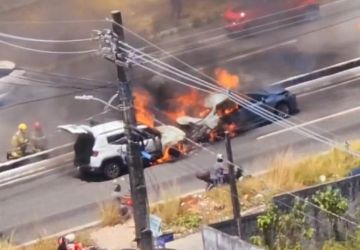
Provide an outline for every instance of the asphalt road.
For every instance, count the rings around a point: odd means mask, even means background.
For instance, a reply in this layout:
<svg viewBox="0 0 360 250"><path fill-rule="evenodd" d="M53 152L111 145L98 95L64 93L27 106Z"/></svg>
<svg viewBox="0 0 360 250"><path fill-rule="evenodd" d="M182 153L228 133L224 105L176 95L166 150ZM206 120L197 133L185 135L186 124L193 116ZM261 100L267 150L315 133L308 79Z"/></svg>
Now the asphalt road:
<svg viewBox="0 0 360 250"><path fill-rule="evenodd" d="M58 169L45 175L0 189L0 211L1 217L0 232L16 229L16 239L23 242L33 238L39 231L48 234L99 219L99 205L102 200L110 198L112 182L94 178L83 181L75 178L75 172L71 165L60 166ZM360 107L356 106L360 90L357 86L360 82L359 79L346 84L327 89L305 94L299 97L301 113L293 118L297 123L315 121L310 128L339 141L358 138L360 130L360 124L357 118ZM316 152L327 149L327 146L291 132L285 132L275 135L271 134L279 130L278 125L269 125L249 132L233 140L234 159L237 164L243 165L247 174L265 170L273 156L287 150L292 150L296 156ZM204 150L199 150L187 158L174 163L157 166L146 170L146 177L151 201L192 191L205 186L194 178L194 173L199 170L208 168L213 164L215 156ZM224 148L222 142L208 147L212 152L223 152ZM123 181L124 190L128 182L126 177Z"/></svg>
<svg viewBox="0 0 360 250"><path fill-rule="evenodd" d="M226 38L215 41L223 43L210 49L206 48L189 53L178 55L184 60L193 65L204 66L211 75L214 67L223 67L240 76L242 88L256 88L288 77L359 56L359 19L354 17L360 14L360 2L345 0L327 5L322 8L322 18L315 22L301 24L263 34L250 38L237 40ZM31 73L28 79L14 79L1 84L6 87L15 85L15 91L0 110L1 138L5 138L0 143L0 161L5 160L5 153L10 147L10 138L16 129L17 124L24 121L30 123L35 120L42 121L50 138L51 145L56 145L63 142L63 137L56 132L56 125L80 121L100 111L102 106L95 103L75 101L72 92L79 93L77 87L83 87L90 88L115 79L115 66L96 55L88 56L65 56L36 54L0 45L4 58L16 61L19 67L34 69L42 71L62 73L71 76L98 79L98 83L61 77L47 77L40 74ZM43 23L14 23L0 22L1 31L36 37L63 39L88 36L91 29L105 27L104 23L98 22L82 24L64 24L58 25ZM214 32L203 33L205 29L198 29L191 33L200 35L180 41L175 38L169 38L178 41L175 47L173 43L163 44L166 49L170 50L191 51L194 47L207 45L215 42L203 42L211 36L224 34L223 30L219 29ZM155 89L161 85L157 84L150 80L151 75L135 69L134 84L144 85L150 89ZM61 50L68 49L85 49L95 46L91 43L83 47L76 46L72 48L62 45L53 44L49 47L41 47L45 49ZM91 92L87 92L107 99L113 93L113 89ZM14 11L2 16L2 20L16 17L18 12ZM165 83L167 89L174 93L175 84ZM129 43L141 45L138 41L131 37ZM75 19L72 12L62 17ZM62 86L76 85L73 88L62 88ZM32 102L40 98L50 98L37 102ZM28 86L18 86L19 82L24 83ZM55 34L50 30L58 30ZM178 66L176 62L168 60ZM13 104L20 104L10 108ZM43 14L42 10L37 11Z"/></svg>

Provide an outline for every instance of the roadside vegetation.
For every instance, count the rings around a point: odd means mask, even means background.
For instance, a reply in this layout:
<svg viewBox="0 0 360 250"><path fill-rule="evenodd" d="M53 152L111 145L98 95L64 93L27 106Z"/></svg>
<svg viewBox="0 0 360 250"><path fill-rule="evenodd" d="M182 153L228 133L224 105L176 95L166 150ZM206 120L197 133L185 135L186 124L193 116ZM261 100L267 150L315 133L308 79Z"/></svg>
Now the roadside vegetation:
<svg viewBox="0 0 360 250"><path fill-rule="evenodd" d="M272 203L268 204L265 213L257 217L257 227L259 234L251 237L251 242L266 249L287 250L297 250L309 248L314 249L332 250L339 249L359 249L358 240L359 233L351 234L354 232L339 232L338 225L340 221L338 216L344 216L349 207L349 201L340 195L340 190L329 187L325 190L320 190L310 197L304 200L295 199L292 207L284 206L281 208ZM312 226L314 221L314 217L308 215L308 200L319 206L322 210L318 212L328 217L330 228L329 240L322 243L316 239L312 242L309 241L315 237L315 230ZM317 235L324 234L327 229L326 225L322 222L322 232Z"/></svg>
<svg viewBox="0 0 360 250"><path fill-rule="evenodd" d="M260 211L268 206L268 212L257 221L259 228L263 235L254 236L253 241L259 244L266 244L266 228L271 224L279 229L278 245L290 247L281 249L299 249L287 240L287 227L297 233L298 239L311 239L313 229L306 224L304 218L300 216L301 212L306 210L306 205L297 202L288 214L279 214L277 208L268 205L274 195L329 181L337 180L348 175L350 171L360 165L360 159L333 148L326 153L316 154L301 158L295 158L290 151L280 154L273 159L267 172L258 176L247 176L237 183L243 214ZM172 232L178 235L184 235L198 230L202 224L208 224L230 219L232 215L232 210L229 186L222 186L209 191L183 197L170 198L150 206L151 213L161 218L163 232ZM347 202L340 197L338 191L328 190L323 193L318 193L312 197L314 203L336 214L344 214L348 207ZM337 221L329 217L329 221L333 227L333 238L324 244L323 250L352 249L360 249L355 247L360 240L360 232L356 233L356 237L342 243L338 243ZM124 219L119 215L117 206L111 203L103 203L100 207L99 215L101 220L101 227L112 226L124 223ZM42 250L55 249L57 243L55 239L40 239L37 243L31 246L22 248L21 250ZM82 233L77 233L77 239L85 245L93 245L89 233L95 229ZM5 242L0 242L0 250L14 250L13 246ZM360 141L350 142L350 148L355 151L360 151ZM301 223L301 229L295 225ZM296 224L288 220L295 220ZM272 223L276 218L276 224Z"/></svg>
<svg viewBox="0 0 360 250"><path fill-rule="evenodd" d="M263 207L270 201L273 196L284 192L288 192L329 181L334 181L347 176L350 171L355 168L360 166L360 159L350 155L337 149L333 149L324 153L311 155L303 158L297 158L289 151L275 157L270 165L269 171L259 176L246 177L242 180L238 182L238 188L243 212L254 210L258 207ZM201 193L184 197L168 200L156 205L152 206L151 212L163 219L164 228L169 229L176 233L185 233L189 229L183 225L175 223L177 219L189 215L198 217L198 223L192 224L191 231L196 229L203 223L207 224L217 222L231 218L232 214L232 210L229 187L225 186L216 188L206 193ZM355 151L360 151L360 141L355 141L350 144L350 148Z"/></svg>

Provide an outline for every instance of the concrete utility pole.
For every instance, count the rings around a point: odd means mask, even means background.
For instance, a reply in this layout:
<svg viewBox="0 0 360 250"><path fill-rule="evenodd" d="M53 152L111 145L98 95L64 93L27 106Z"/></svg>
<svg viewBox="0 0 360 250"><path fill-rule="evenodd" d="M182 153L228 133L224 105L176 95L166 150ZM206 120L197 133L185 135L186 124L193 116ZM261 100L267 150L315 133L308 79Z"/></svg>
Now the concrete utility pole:
<svg viewBox="0 0 360 250"><path fill-rule="evenodd" d="M231 199L232 200L233 212L234 220L238 236L241 237L241 222L240 207L240 203L238 197L238 193L236 183L235 173L233 161L233 157L231 144L231 140L228 132L225 133L226 147L227 157L230 181Z"/></svg>
<svg viewBox="0 0 360 250"><path fill-rule="evenodd" d="M128 140L127 157L127 163L129 170L129 174L131 193L133 202L136 239L138 246L142 250L154 250L152 234L149 228L148 203L147 191L145 182L144 173L139 144L135 142L134 134L132 133L133 128L137 126L133 103L133 97L129 78L126 71L126 67L117 64L117 73L119 81L120 104L124 107L130 107L124 110L124 115L123 119L125 124L125 132ZM111 14L114 22L112 26L113 31L117 36L118 41L125 41L125 38L122 20L122 16L120 11L112 11ZM115 59L121 61L121 55L123 52L122 47L119 42L116 43L116 54Z"/></svg>

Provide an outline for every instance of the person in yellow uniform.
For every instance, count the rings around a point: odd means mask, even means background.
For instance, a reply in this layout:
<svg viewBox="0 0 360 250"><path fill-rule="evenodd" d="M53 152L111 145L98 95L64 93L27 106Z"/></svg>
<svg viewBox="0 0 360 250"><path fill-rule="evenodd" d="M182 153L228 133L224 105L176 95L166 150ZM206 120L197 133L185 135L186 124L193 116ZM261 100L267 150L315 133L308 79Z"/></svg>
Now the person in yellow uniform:
<svg viewBox="0 0 360 250"><path fill-rule="evenodd" d="M26 124L24 123L20 123L16 132L13 136L11 141L13 149L11 153L11 158L18 158L22 157L26 155L26 151L29 144L30 143L28 133L28 129Z"/></svg>

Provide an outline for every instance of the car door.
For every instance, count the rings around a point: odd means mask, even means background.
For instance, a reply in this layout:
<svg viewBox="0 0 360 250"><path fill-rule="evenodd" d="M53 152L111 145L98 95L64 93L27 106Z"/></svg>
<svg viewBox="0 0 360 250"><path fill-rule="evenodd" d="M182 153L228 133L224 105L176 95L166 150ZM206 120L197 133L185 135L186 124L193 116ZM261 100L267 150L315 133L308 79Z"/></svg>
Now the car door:
<svg viewBox="0 0 360 250"><path fill-rule="evenodd" d="M77 136L74 145L74 162L75 166L77 166L86 165L90 163L90 159L93 152L93 148L95 141L93 134L92 134L87 126L81 125L67 124L69 125L66 125L58 126L58 129Z"/></svg>
<svg viewBox="0 0 360 250"><path fill-rule="evenodd" d="M127 139L125 133L118 133L114 134L107 136L107 143L103 145L106 147L106 154L108 154L109 155L105 157L108 157L112 155L120 155L124 157L127 153Z"/></svg>
<svg viewBox="0 0 360 250"><path fill-rule="evenodd" d="M265 105L264 105L266 97L260 94L250 94L248 95L249 99L247 111L248 120L249 118L250 127L255 127L265 122L266 120L263 113L263 109L266 109Z"/></svg>

